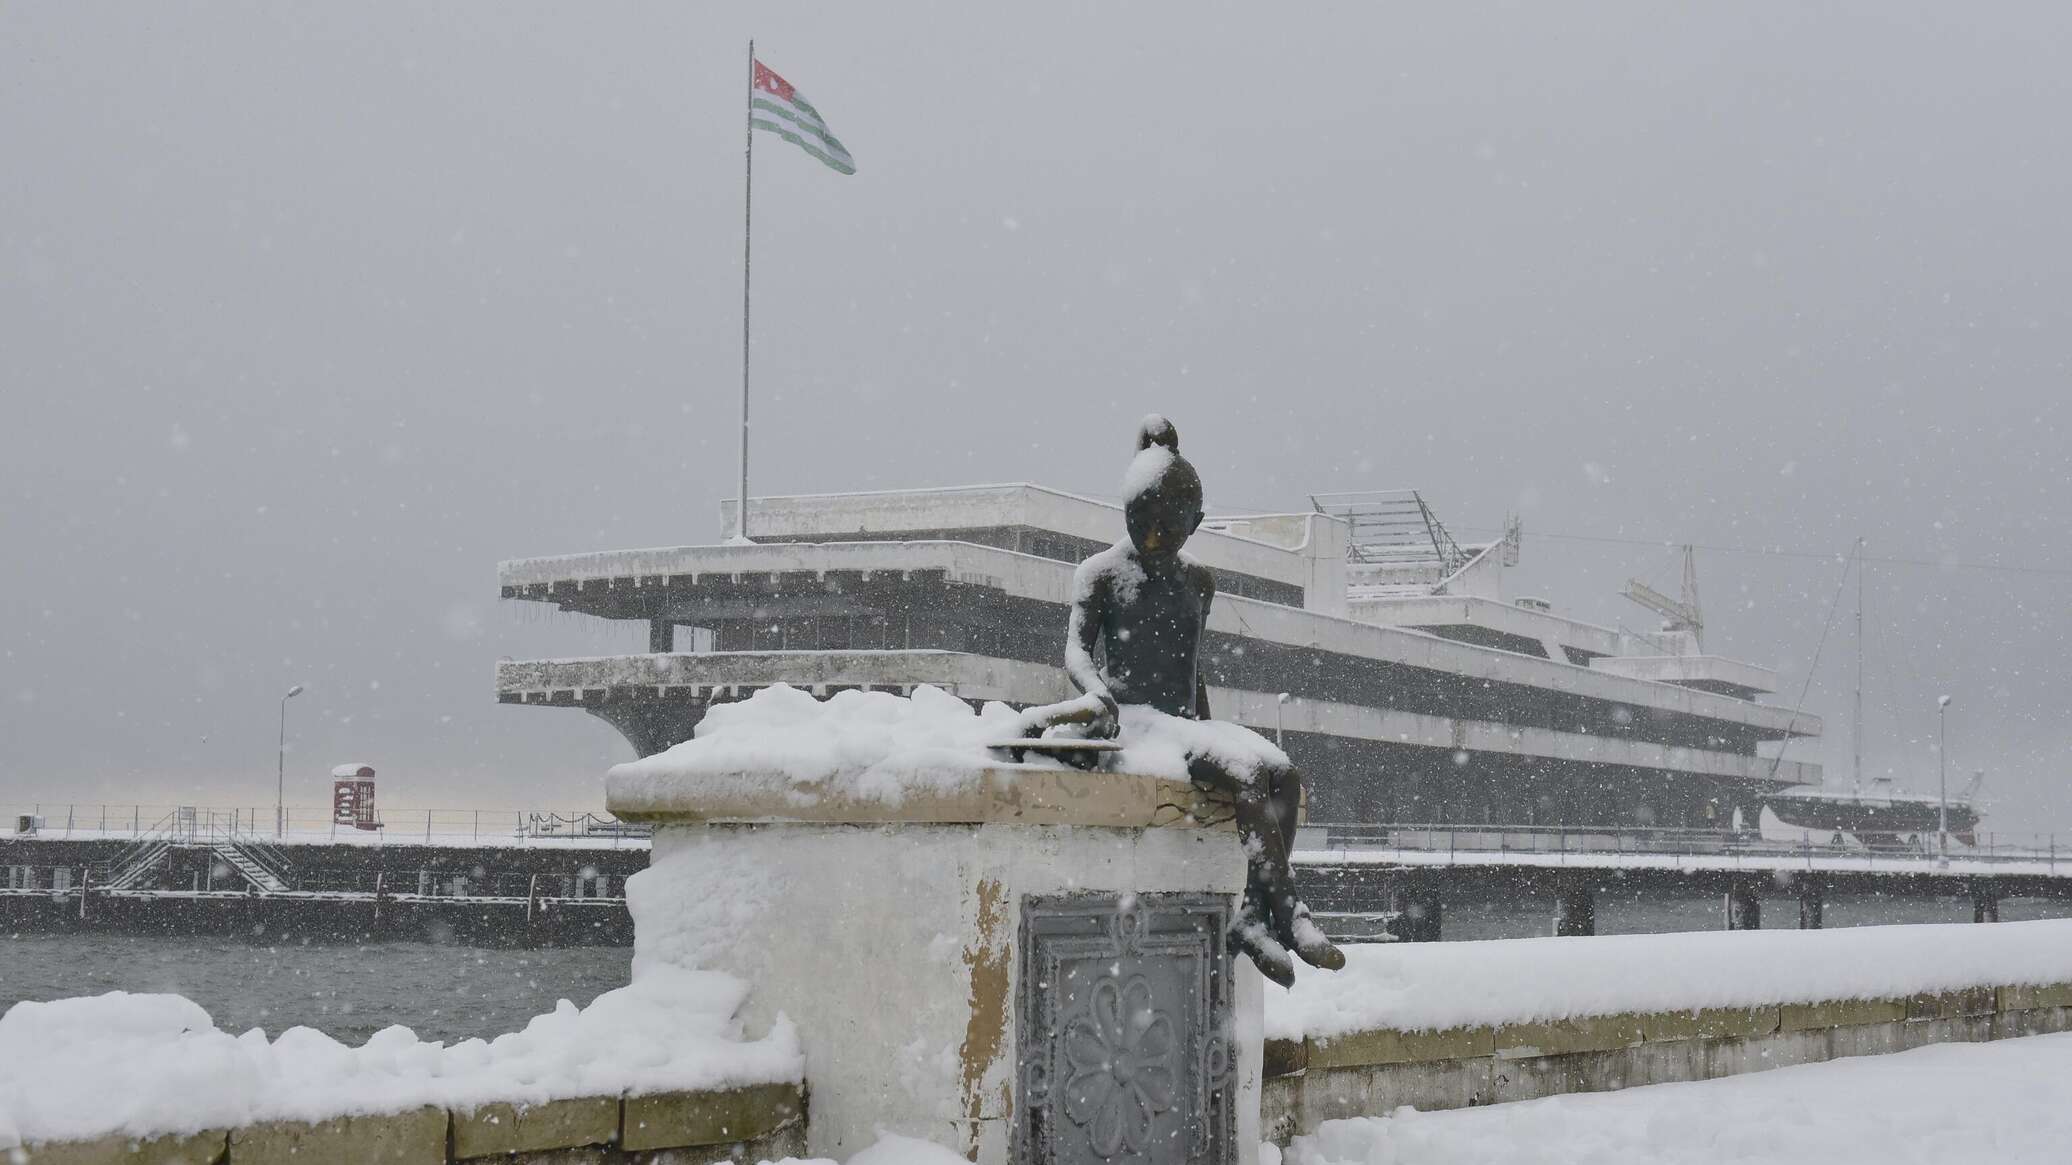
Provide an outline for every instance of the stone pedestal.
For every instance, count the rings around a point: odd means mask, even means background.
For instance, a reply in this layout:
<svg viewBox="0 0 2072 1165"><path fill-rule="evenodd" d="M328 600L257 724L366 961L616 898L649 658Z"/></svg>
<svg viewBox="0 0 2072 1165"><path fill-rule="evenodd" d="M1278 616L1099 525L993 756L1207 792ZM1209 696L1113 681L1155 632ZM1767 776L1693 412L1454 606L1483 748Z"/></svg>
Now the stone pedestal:
<svg viewBox="0 0 2072 1165"><path fill-rule="evenodd" d="M1245 862L1225 809L1206 802L1191 784L1135 776L1004 766L976 772L947 791L908 794L898 805L785 792L759 796L747 781L714 782L726 795L655 795L614 811L656 825L652 868L631 883L637 961L665 960L729 972L752 986L744 1015L752 1035L785 1018L796 1025L807 1059L809 1152L844 1160L888 1130L929 1138L986 1163L1188 1162L1253 1165L1257 1154L1263 983L1248 961L1229 955L1224 933L1245 879Z"/></svg>

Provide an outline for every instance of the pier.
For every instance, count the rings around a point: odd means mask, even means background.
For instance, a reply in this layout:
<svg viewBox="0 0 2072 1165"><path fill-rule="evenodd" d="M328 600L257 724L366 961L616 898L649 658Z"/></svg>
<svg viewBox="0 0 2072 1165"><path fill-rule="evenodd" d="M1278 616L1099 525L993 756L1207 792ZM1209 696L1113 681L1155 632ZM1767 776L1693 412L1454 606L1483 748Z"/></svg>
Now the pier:
<svg viewBox="0 0 2072 1165"><path fill-rule="evenodd" d="M1557 935L1596 934L1596 899L1607 892L1666 897L1718 894L1724 929L1760 929L1763 899L1784 895L1797 906L1799 928L1820 929L1829 897L1846 894L1970 900L1975 922L1998 922L2002 900L2017 898L2072 899L2072 861L2064 860L2054 835L2003 839L1984 835L1977 846L1957 848L1947 860L1917 849L1874 849L1778 842L1722 831L1521 826L1333 825L1305 826L1292 859L1309 899L1321 908L1326 925L1386 924L1389 934L1412 941L1438 941L1447 901L1535 895L1551 903Z"/></svg>
<svg viewBox="0 0 2072 1165"><path fill-rule="evenodd" d="M0 926L18 930L237 935L274 941L416 939L490 946L626 945L631 935L624 880L648 865L646 831L591 813L465 811L392 813L382 830L343 829L308 810L295 810L278 838L251 827L257 811L176 807L155 818L137 806L72 808L58 821L43 813L43 826L0 837Z"/></svg>
<svg viewBox="0 0 2072 1165"><path fill-rule="evenodd" d="M272 824L271 810L53 805L35 834L0 834L0 925L18 929L250 935L338 940L426 938L486 945L621 945L631 941L624 880L648 865L650 843L645 828L583 811L418 810L389 812L380 831L337 827L315 809L293 809L278 841L249 823ZM1599 899L1718 897L1721 929L1776 927L1779 908L1804 929L1825 926L1829 900L1854 895L1969 902L1975 922L1998 921L2004 900L2072 898L2072 852L2051 835L1980 835L1976 846L1955 846L1947 864L1919 850L1788 844L1721 830L1314 823L1303 828L1292 861L1325 929L1344 939L1440 940L1448 905L1533 897L1546 902L1553 934L1597 934Z"/></svg>

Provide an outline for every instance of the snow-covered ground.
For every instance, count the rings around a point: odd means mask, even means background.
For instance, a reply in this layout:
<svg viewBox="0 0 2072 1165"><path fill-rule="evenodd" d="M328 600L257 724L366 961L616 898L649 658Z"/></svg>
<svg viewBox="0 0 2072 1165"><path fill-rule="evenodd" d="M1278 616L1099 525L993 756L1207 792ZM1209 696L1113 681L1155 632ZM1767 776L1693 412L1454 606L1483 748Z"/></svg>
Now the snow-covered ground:
<svg viewBox="0 0 2072 1165"><path fill-rule="evenodd" d="M1267 992L1266 1030L1269 1038L1323 1037L1371 1029L1420 1030L1622 1013L1905 996L1975 987L2072 982L2072 919L2010 923L1883 926L1814 930L1728 931L1349 946L1347 968L1335 973L1299 967L1296 988Z"/></svg>
<svg viewBox="0 0 2072 1165"><path fill-rule="evenodd" d="M1404 1110L1391 1117L1327 1122L1312 1136L1297 1138L1282 1158L1283 1165L1674 1165L1908 1165L2021 1165L2072 1161L2072 1033L1977 1044L1938 1045L1892 1055L1854 1058L1709 1081L1660 1085L1433 1113Z"/></svg>
<svg viewBox="0 0 2072 1165"><path fill-rule="evenodd" d="M290 1028L271 1041L257 1028L239 1035L218 1029L202 1007L178 995L122 993L16 1005L0 1016L0 1151L28 1142L83 1140L116 1133L146 1136L230 1127L271 1119L319 1120L345 1114L397 1112L428 1103L468 1109L491 1101L534 1103L557 1098L707 1089L802 1079L804 1063L795 1029L782 1021L764 1039L744 1040L735 1016L748 985L723 974L662 966L640 970L633 985L602 994L585 1009L565 1001L518 1032L449 1046L419 1040L407 1027L388 1027L355 1049L305 1026Z"/></svg>

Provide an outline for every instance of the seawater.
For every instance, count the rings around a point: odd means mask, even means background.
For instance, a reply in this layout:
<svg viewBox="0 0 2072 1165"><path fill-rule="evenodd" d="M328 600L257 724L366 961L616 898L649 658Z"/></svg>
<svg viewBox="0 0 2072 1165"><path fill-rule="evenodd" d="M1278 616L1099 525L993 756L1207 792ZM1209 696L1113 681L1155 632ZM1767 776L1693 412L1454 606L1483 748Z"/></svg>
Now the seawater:
<svg viewBox="0 0 2072 1165"><path fill-rule="evenodd" d="M514 1031L564 998L582 1005L629 980L629 948L482 949L426 942L271 946L233 939L76 934L72 935L0 935L0 1011L22 1000L47 1000L114 991L178 993L204 1006L223 1030L238 1032L258 1027L274 1037L290 1026L310 1026L353 1045L389 1025L403 1024L427 1040L487 1038ZM1716 896L1666 898L1606 894L1597 900L1599 934L1711 930L1721 926L1722 904ZM1528 896L1496 902L1449 902L1443 906L1442 933L1446 940L1522 938L1550 933L1554 902ZM1826 926L1970 922L1969 900L1831 896L1823 913ZM2072 901L2010 898L2001 904L2003 921L2072 916ZM1797 900L1781 893L1761 899L1765 928L1796 928Z"/></svg>
<svg viewBox="0 0 2072 1165"><path fill-rule="evenodd" d="M631 948L484 949L422 942L272 946L221 938L71 934L67 935L0 935L0 1011L23 1000L47 1000L112 991L176 993L200 1003L223 1031L240 1032L257 1027L274 1036L291 1026L309 1026L355 1046L385 1026L404 1024L425 1039L452 1041L516 1032L533 1016L550 1011L562 997L586 1006L595 996L629 981Z"/></svg>

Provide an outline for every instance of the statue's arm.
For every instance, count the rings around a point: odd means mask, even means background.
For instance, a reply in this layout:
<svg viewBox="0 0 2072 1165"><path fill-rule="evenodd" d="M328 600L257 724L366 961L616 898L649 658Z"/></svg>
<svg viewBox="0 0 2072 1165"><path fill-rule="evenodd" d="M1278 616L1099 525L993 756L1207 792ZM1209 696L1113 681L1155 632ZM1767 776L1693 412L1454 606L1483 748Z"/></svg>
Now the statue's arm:
<svg viewBox="0 0 2072 1165"><path fill-rule="evenodd" d="M1095 657L1104 625L1109 589L1105 571L1083 562L1074 577L1074 594L1069 616L1065 658L1067 674L1078 689L1099 703L1101 714L1095 735L1111 738L1116 734L1119 712L1117 703L1100 673Z"/></svg>
<svg viewBox="0 0 2072 1165"><path fill-rule="evenodd" d="M1083 564L1074 576L1074 593L1068 619L1065 664L1069 677L1079 690L1089 695L1108 696L1108 689L1099 672L1095 657L1104 620L1108 589L1105 574Z"/></svg>
<svg viewBox="0 0 2072 1165"><path fill-rule="evenodd" d="M1064 724L1090 725L1090 735L1112 740L1119 731L1119 708L1094 662L1108 597L1106 579L1097 567L1084 563L1075 574L1065 650L1066 673L1083 694L1076 699L1025 709L1013 734L1022 738L1037 738L1054 726ZM1021 761L1021 751L1011 751L1013 760Z"/></svg>

